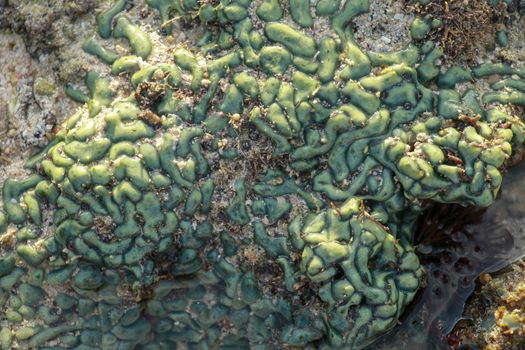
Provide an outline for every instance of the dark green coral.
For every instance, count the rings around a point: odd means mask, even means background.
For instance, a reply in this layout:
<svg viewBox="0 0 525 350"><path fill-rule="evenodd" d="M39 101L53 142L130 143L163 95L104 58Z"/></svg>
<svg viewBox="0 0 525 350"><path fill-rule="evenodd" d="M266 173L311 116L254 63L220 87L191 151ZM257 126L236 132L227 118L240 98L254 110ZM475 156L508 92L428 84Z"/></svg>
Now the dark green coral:
<svg viewBox="0 0 525 350"><path fill-rule="evenodd" d="M442 53L432 42L413 44L398 52L363 52L352 36L352 20L369 9L367 0L329 1L289 1L287 9L280 1L264 0L255 8L250 0L223 0L214 5L194 0L149 0L145 3L159 11L163 29L172 30L172 20L200 18L207 31L201 45L177 45L169 62L153 63L146 61L154 49L147 33L124 12L126 1L118 1L97 16L98 33L103 39L124 38L130 42L129 56L116 57L97 36L90 36L83 48L111 66L111 73L129 77L130 97L115 99L109 78L91 71L86 78L90 97L70 87L67 94L87 106L66 121L53 142L26 164L35 173L24 180L6 179L3 188L3 207L0 211L0 297L3 307L0 347L23 346L35 348L173 349L184 344L190 348L281 348L287 346L333 348L362 348L394 326L421 284L423 271L412 246L414 225L421 211L421 200L489 206L501 188L501 171L507 159L525 142L525 126L519 118L499 108L499 104L525 104L524 70L504 64L484 64L471 70L454 68L442 73L437 62ZM474 90L454 91L456 84L497 75L505 76L481 97ZM309 29L318 17L328 17L333 32L322 38L311 37ZM416 22L412 28L415 39L424 39L425 24Z"/></svg>

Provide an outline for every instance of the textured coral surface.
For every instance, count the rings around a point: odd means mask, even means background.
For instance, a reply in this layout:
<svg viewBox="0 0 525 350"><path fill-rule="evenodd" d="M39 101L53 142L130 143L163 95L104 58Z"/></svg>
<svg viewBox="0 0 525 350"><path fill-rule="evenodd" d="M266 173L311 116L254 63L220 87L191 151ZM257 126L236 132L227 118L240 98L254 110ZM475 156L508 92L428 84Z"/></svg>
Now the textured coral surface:
<svg viewBox="0 0 525 350"><path fill-rule="evenodd" d="M159 12L158 29L141 26L141 15L124 0L101 6L92 35L81 45L84 50L111 67L111 74L93 71L86 74L86 89L68 86L65 93L83 105L61 127L47 147L27 161L30 177L5 180L0 218L0 299L2 303L0 347L106 349L240 348L362 348L393 327L421 285L424 273L412 246L414 224L428 201L488 207L500 189L504 162L525 142L525 126L509 105L525 105L525 68L502 63L440 71L441 48L425 39L434 23L417 18L412 26L413 43L397 52L364 52L353 38L353 18L368 12L369 1L249 0L146 0L147 5ZM467 83L490 78L491 91L481 94L474 89L457 89L458 83ZM182 28L200 39L175 42L168 40L170 32Z"/></svg>

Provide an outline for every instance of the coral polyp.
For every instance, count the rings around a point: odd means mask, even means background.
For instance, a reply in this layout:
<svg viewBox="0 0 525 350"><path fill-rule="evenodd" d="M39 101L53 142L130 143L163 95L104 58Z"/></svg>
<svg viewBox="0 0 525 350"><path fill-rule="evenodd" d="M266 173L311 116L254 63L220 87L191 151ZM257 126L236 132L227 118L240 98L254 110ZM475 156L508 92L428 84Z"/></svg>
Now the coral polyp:
<svg viewBox="0 0 525 350"><path fill-rule="evenodd" d="M456 67L440 71L441 48L425 38L431 25L421 18L411 26L415 42L396 52L364 52L354 38L352 21L369 10L368 0L327 1L279 0L145 0L159 15L160 39L154 40L139 19L130 14L125 0L118 0L97 15L97 26L81 48L111 68L106 72L88 72L85 91L68 85L66 93L83 105L65 122L47 147L26 162L32 174L24 179L6 179L3 188L3 206L0 212L0 298L2 302L0 347L102 349L249 348L363 348L392 328L421 286L424 273L413 247L414 225L428 201L489 207L500 190L505 162L525 141L525 123L506 105L525 105L525 67L486 63L470 69ZM179 20L200 38L176 43L167 40ZM457 88L458 84L499 76L487 93ZM125 56L110 46L114 41L129 48ZM169 49L159 56L159 41Z"/></svg>

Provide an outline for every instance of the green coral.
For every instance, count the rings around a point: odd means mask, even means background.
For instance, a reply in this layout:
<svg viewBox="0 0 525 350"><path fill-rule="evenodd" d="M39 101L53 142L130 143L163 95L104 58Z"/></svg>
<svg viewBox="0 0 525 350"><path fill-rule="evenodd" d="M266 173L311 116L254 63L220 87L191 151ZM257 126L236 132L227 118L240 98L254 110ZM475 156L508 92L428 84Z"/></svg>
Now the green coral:
<svg viewBox="0 0 525 350"><path fill-rule="evenodd" d="M525 141L525 126L519 118L498 107L502 104L525 105L525 70L503 64L483 64L471 70L454 67L442 73L438 64L442 53L431 41L412 44L399 52L365 53L353 39L352 20L369 9L367 0L329 1L289 1L265 0L252 7L252 0L223 0L215 5L195 0L167 1L146 0L146 4L159 11L163 29L172 30L172 20L199 17L207 31L200 45L177 45L172 51L173 59L160 64L147 61L156 49L144 29L125 12L125 0L97 15L98 35L90 36L82 48L111 65L111 74L129 77L130 97L121 98L111 88L111 77L90 71L85 79L90 96L68 86L68 95L86 106L66 121L54 140L26 164L35 173L24 180L5 180L0 215L0 297L7 326L0 331L0 347L22 346L34 348L173 349L184 344L190 348L281 348L287 346L331 348L362 348L394 326L420 286L423 272L412 245L414 225L426 201L490 206L499 191L504 163ZM481 97L472 89L459 93L456 84L497 75L505 77ZM121 57L106 48L103 39L128 39L131 53ZM310 30L319 16L330 21L333 32L322 38L312 37ZM413 24L413 38L423 39L429 26L423 22Z"/></svg>

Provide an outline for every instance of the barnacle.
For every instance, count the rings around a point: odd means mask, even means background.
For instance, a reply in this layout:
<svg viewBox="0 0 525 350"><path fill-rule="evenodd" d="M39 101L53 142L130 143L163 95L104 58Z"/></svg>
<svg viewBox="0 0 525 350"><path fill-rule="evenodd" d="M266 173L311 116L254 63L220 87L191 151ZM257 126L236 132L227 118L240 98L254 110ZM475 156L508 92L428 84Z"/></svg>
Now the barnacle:
<svg viewBox="0 0 525 350"><path fill-rule="evenodd" d="M0 246L0 298L4 307L0 346L7 349L13 344L35 348L173 349L185 343L189 348L265 348L291 346L362 348L394 326L420 286L423 272L412 245L414 225L426 201L487 206L493 202L501 184L501 170L507 160L525 141L525 126L519 118L498 107L503 104L525 105L525 69L503 64L483 64L471 70L454 67L442 73L437 63L442 50L430 41L418 46L412 44L398 52L363 52L353 37L352 20L368 10L368 0L317 1L314 9L308 0L283 1L271 0L146 0L147 5L159 11L163 30L169 34L174 20L200 21L205 31L198 45L174 44L170 62L147 61L155 46L138 21L125 14L126 2L119 0L97 16L97 27L82 48L110 66L112 75L129 77L128 97L113 88L111 77L92 71L85 77L90 96L68 85L67 93L85 106L66 121L52 142L26 164L34 174L22 180L7 179L3 187L3 208L0 215L0 242L15 242ZM456 84L495 75L506 77L492 85L493 91L480 96L475 90L455 91ZM105 41L123 37L129 44L129 54L123 57L106 47ZM318 19L329 20L329 29L321 39L311 34ZM424 38L426 29L416 22L413 33L418 40Z"/></svg>

